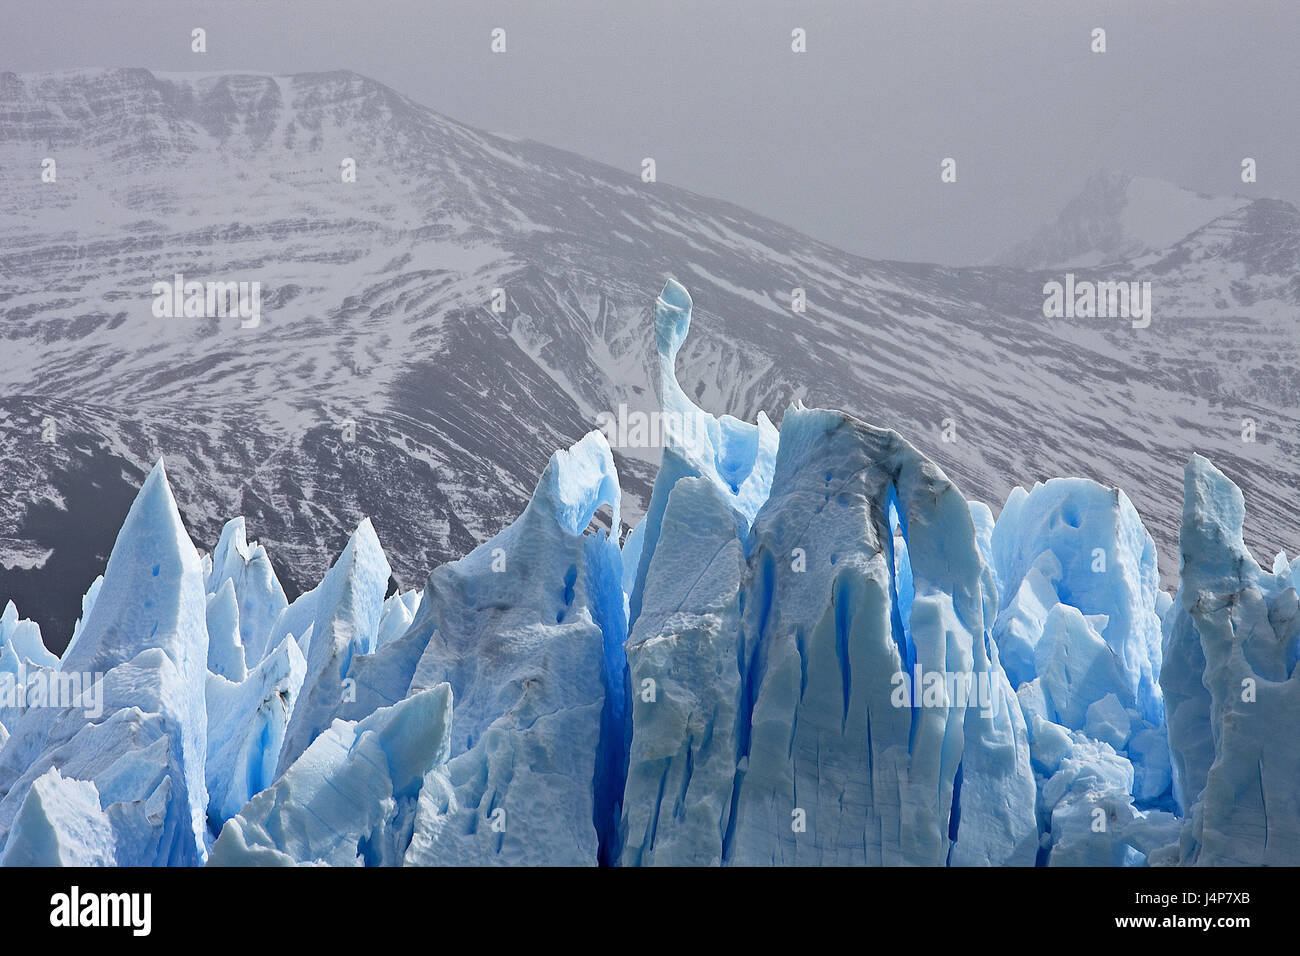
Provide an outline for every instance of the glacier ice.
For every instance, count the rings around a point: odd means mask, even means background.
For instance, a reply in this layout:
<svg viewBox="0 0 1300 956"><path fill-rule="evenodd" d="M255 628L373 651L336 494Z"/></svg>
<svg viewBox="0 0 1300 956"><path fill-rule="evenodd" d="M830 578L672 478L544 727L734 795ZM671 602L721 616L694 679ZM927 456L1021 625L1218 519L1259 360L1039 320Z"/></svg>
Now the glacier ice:
<svg viewBox="0 0 1300 956"><path fill-rule="evenodd" d="M655 304L655 327L663 413L669 425L664 428L665 440L660 466L645 517L637 530L636 551L637 566L628 593L630 619L639 615L645 579L658 542L663 515L673 486L682 477L701 477L713 483L726 497L747 529L769 494L779 433L761 410L754 425L726 415L716 418L695 405L682 390L676 378L675 359L689 331L692 303L686 288L670 278Z"/></svg>
<svg viewBox="0 0 1300 956"><path fill-rule="evenodd" d="M641 612L627 640L631 735L620 831L622 865L719 865L722 860L737 758L737 722L741 697L740 649L741 583L746 565L732 507L713 483L699 477L679 479L669 495L660 527L659 558L648 569Z"/></svg>
<svg viewBox="0 0 1300 956"><path fill-rule="evenodd" d="M321 864L334 865L394 865L403 861L418 800L428 772L447 757L451 702L449 686L443 683L355 722L337 720L314 740L273 786L257 794L225 825L208 862L212 866Z"/></svg>
<svg viewBox="0 0 1300 956"><path fill-rule="evenodd" d="M122 865L194 865L206 859L205 820L208 801L204 773L207 743L206 682L208 647L205 600L200 559L185 531L161 463L148 476L125 521L85 624L59 663L58 674L100 688L103 714L97 715L79 699L68 706L30 706L9 727L11 735L0 756L0 832L6 840L33 783L53 767L71 779L93 783L116 832L116 862Z"/></svg>
<svg viewBox="0 0 1300 956"><path fill-rule="evenodd" d="M626 635L621 559L616 541L603 531L584 534L600 507L610 508L612 528L618 528L621 498L611 451L603 435L596 432L552 456L522 517L464 558L435 570L427 579L419 612L406 635L376 654L377 658L409 641L422 646L409 682L412 691L448 682L453 696L451 758L425 782L407 861L409 865L511 863L593 865L612 852L621 787L611 790L608 784L621 780L624 749L623 641Z"/></svg>
<svg viewBox="0 0 1300 956"><path fill-rule="evenodd" d="M20 664L33 664L40 667L58 667L58 658L46 649L41 638L39 625L32 621L20 619L16 606L10 600L0 616L0 670L17 675Z"/></svg>
<svg viewBox="0 0 1300 956"><path fill-rule="evenodd" d="M785 414L770 497L754 520L744 593L742 738L724 861L739 864L1008 864L1032 862L1038 834L1033 821L1034 785L1025 730L986 630L993 582L980 553L968 504L937 468L896 435L837 413L793 407ZM986 690L984 701L930 698L931 676L970 675Z"/></svg>
<svg viewBox="0 0 1300 956"><path fill-rule="evenodd" d="M404 634L412 622L419 605L422 593L415 589L393 594L384 603L375 645L377 649L390 643Z"/></svg>
<svg viewBox="0 0 1300 956"><path fill-rule="evenodd" d="M354 656L374 651L384 599L391 570L369 519L362 521L314 594L313 618L309 626L311 638L306 651L306 674L287 726L276 773L282 773L332 721L344 703L349 670Z"/></svg>
<svg viewBox="0 0 1300 956"><path fill-rule="evenodd" d="M110 866L116 864L116 835L111 821L101 806L99 793L93 782L64 778L56 767L52 767L31 784L18 811L0 863L5 866Z"/></svg>
<svg viewBox="0 0 1300 956"><path fill-rule="evenodd" d="M1194 455L1186 467L1180 545L1182 556L1181 584L1165 624L1164 651L1167 664L1160 676L1169 712L1168 735L1179 802L1185 811L1179 842L1179 861L1204 865L1300 865L1300 717L1300 677L1295 666L1300 653L1300 621L1295 578L1283 556L1266 572L1249 553L1241 537L1246 505L1239 489L1202 456Z"/></svg>
<svg viewBox="0 0 1300 956"><path fill-rule="evenodd" d="M1300 864L1300 567L1281 555L1262 568L1242 543L1245 500L1234 484L1199 455L1186 465L1179 592L1160 591L1155 545L1125 493L1073 477L1013 489L1000 511L966 500L940 469L895 432L796 402L776 425L713 415L689 400L673 367L693 318L689 293L671 279L653 305L665 445L645 517L624 536L613 449L598 430L551 457L523 514L461 559L432 569L420 589L388 591L391 572L375 529L363 520L319 584L291 603L242 517L228 521L211 553L200 555L186 533L160 461L144 483L61 658L10 602L0 614L0 863L7 865L995 865Z"/></svg>
<svg viewBox="0 0 1300 956"><path fill-rule="evenodd" d="M244 649L240 634L238 605L233 583L227 579L215 594L209 594L207 598L206 620L209 639L207 670L215 674L219 674L236 683L242 681L247 673Z"/></svg>
<svg viewBox="0 0 1300 956"><path fill-rule="evenodd" d="M1051 479L1027 492L1022 488L1013 489L994 527L991 543L1000 594L1017 595L1026 579L1035 574L1035 600L1041 601L1049 583L1061 605L1074 607L1086 617L1105 616L1097 631L1113 654L1121 682L1113 689L1151 723L1160 723L1163 704L1156 679L1161 663L1161 625L1156 609L1159 586L1155 545L1128 497L1122 491L1105 488L1085 478Z"/></svg>
<svg viewBox="0 0 1300 956"><path fill-rule="evenodd" d="M215 833L254 796L272 784L292 711L306 676L306 662L293 637L288 636L240 681L233 681L218 673L207 674L206 701L209 721L206 772L209 823Z"/></svg>
<svg viewBox="0 0 1300 956"><path fill-rule="evenodd" d="M248 543L244 519L240 517L228 522L211 557L211 571L204 580L207 594L217 594L228 581L234 591L239 626L238 637L248 669L253 667L274 647L268 643L272 624L287 605L284 592L275 574L266 550L259 543Z"/></svg>

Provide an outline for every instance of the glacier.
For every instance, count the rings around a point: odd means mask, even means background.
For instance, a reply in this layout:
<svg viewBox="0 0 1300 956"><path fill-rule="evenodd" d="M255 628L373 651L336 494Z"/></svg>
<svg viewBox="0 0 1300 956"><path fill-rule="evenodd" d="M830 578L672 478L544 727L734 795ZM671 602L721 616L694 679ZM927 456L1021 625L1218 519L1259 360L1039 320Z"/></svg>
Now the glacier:
<svg viewBox="0 0 1300 956"><path fill-rule="evenodd" d="M692 301L685 287L670 279L653 305L665 445L645 517L623 534L622 494L610 440L598 430L552 455L523 514L462 558L433 569L420 588L389 593L391 569L375 526L363 519L318 585L291 602L242 517L227 522L211 552L201 554L187 533L161 461L145 480L61 658L10 602L0 614L0 864L16 866L381 865L745 866L790 865L1051 866L1300 865L1300 566L1279 553L1266 570L1246 550L1242 492L1201 455L1186 465L1177 593L1162 590L1156 546L1127 494L1082 478L1055 478L1013 491L995 516L896 432L795 401L776 424L707 413L678 384L675 363L691 327Z"/></svg>

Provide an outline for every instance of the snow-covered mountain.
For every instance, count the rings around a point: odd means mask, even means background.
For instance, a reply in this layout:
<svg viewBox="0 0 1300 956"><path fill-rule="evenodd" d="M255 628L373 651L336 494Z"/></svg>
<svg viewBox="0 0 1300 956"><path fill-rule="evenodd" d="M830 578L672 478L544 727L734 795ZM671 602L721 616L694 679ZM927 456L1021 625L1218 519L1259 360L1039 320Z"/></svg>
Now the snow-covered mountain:
<svg viewBox="0 0 1300 956"><path fill-rule="evenodd" d="M1032 237L1007 249L993 260L996 264L1028 269L1086 267L1118 262L1166 248L1197 229L1250 203L1245 198L1204 195L1159 179L1101 170L1088 179L1080 193L1071 200L1052 222L1041 227Z"/></svg>
<svg viewBox="0 0 1300 956"><path fill-rule="evenodd" d="M1117 278L1153 279L1156 318L1144 331L1117 321L1043 319L1043 273L1004 267L958 269L857 258L738 208L541 145L492 136L448 119L367 78L346 72L289 76L169 74L130 69L0 77L0 567L0 592L42 623L51 646L62 645L143 476L160 456L194 539L214 542L226 515L246 514L250 533L266 544L290 596L320 578L363 516L370 516L400 585L413 587L431 567L480 545L519 512L549 455L588 432L602 414L658 410L647 290L675 275L691 285L701 323L678 360L685 391L708 412L779 419L792 398L844 410L906 434L970 496L999 509L1013 485L1067 473L1126 488L1165 555L1176 554L1182 462L1199 450L1239 481L1253 505L1246 537L1261 552L1296 547L1293 486L1300 408L1295 310L1300 301L1300 216L1293 206L1263 200L1239 206ZM155 318L153 286L179 273L188 280L261 282L262 319L255 329L228 318ZM614 447L628 522L646 508L659 447ZM1258 441L1242 442L1242 418L1257 421ZM340 163L355 159L357 182L343 182ZM793 289L806 290L807 312L792 311ZM56 160L56 182L41 181L45 158Z"/></svg>

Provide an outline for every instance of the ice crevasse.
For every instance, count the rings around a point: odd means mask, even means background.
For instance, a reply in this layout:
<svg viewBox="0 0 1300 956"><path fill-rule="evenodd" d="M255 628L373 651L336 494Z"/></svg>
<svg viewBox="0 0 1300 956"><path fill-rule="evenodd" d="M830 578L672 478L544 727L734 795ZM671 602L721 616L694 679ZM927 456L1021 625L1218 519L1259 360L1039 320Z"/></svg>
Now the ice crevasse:
<svg viewBox="0 0 1300 956"><path fill-rule="evenodd" d="M522 516L466 556L432 570L421 589L387 595L390 571L376 529L364 520L319 585L290 602L241 517L228 523L211 554L199 554L185 530L161 461L145 481L62 658L46 651L37 626L8 604L0 615L0 862L9 865L1135 865L1300 864L1300 608L1296 568L1281 554L1264 570L1243 545L1244 498L1231 481L1198 455L1186 465L1178 593L1160 591L1155 545L1126 494L1080 478L1060 478L1013 491L996 518L899 435L838 412L791 405L778 428L761 413L753 424L703 411L679 387L674 364L692 321L688 291L670 280L653 306L666 446L645 517L624 536L614 454L598 430L551 457Z"/></svg>

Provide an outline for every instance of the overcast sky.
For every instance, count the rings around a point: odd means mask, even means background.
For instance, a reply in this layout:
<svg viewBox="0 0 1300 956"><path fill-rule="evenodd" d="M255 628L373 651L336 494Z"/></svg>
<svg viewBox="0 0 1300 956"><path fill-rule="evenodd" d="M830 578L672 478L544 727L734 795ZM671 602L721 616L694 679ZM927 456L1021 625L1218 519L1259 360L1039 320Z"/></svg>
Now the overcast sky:
<svg viewBox="0 0 1300 956"><path fill-rule="evenodd" d="M642 156L655 156L660 180L735 202L853 252L879 257L978 263L1052 217L1098 167L1164 178L1202 191L1300 199L1300 56L1300 4L1291 0L1080 3L1061 0L871 0L696 0L401 0L262 2L6 0L0 8L0 70L35 71L90 66L141 66L158 70L295 72L347 68L373 76L430 107L474 126L540 141L637 172ZM1244 155L1259 161L1259 183L1246 188L1238 176ZM207 54L190 53L189 34L194 25L208 30ZM958 183L940 184L939 161L957 158ZM1107 53L1089 52L1092 28L1107 29ZM490 30L506 29L507 54L490 52ZM792 54L790 31L807 30L807 54Z"/></svg>

